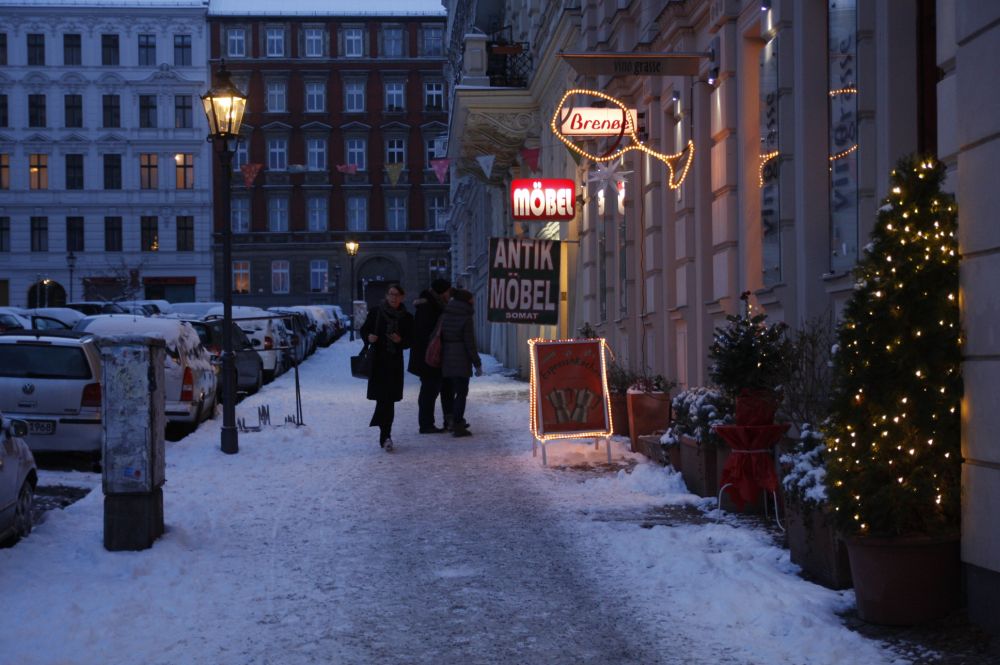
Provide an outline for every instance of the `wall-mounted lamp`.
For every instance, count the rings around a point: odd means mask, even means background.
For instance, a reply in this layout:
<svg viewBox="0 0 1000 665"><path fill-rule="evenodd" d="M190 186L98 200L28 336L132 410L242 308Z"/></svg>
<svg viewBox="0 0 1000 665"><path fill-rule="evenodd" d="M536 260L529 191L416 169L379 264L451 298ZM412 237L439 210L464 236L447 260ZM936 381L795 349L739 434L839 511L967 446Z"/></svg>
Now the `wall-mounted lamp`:
<svg viewBox="0 0 1000 665"><path fill-rule="evenodd" d="M708 85L715 86L718 80L720 71L718 66L714 66L709 69L707 80Z"/></svg>
<svg viewBox="0 0 1000 665"><path fill-rule="evenodd" d="M772 0L760 0L760 7L761 11L769 11L772 7Z"/></svg>
<svg viewBox="0 0 1000 665"><path fill-rule="evenodd" d="M673 105L673 113L676 120L682 116L681 95L677 89L671 92L671 97Z"/></svg>

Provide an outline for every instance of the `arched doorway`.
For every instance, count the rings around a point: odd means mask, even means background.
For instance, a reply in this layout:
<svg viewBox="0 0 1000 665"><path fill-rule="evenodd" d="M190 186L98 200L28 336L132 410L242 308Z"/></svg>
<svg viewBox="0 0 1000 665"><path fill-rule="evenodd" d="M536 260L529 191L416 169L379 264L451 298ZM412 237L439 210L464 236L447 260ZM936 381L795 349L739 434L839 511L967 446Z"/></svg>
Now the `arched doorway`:
<svg viewBox="0 0 1000 665"><path fill-rule="evenodd" d="M384 257L372 257L363 263L358 272L358 283L356 287L360 289L361 298L371 307L382 301L389 284L401 281L402 272L398 264L390 258Z"/></svg>
<svg viewBox="0 0 1000 665"><path fill-rule="evenodd" d="M64 307L67 301L65 288L60 284L50 279L43 279L31 285L28 290L27 297L26 306L30 308L47 307Z"/></svg>

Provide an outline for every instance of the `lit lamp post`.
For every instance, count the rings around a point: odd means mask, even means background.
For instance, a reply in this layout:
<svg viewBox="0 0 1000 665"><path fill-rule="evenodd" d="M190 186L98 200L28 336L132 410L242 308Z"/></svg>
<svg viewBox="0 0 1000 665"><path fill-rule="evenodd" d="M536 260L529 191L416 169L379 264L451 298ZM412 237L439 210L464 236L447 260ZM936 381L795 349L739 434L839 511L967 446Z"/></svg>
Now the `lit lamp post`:
<svg viewBox="0 0 1000 665"><path fill-rule="evenodd" d="M67 254L66 258L69 274L69 302L74 302L73 291L73 275L77 260L77 257L71 247Z"/></svg>
<svg viewBox="0 0 1000 665"><path fill-rule="evenodd" d="M345 243L345 248L350 258L350 275L349 292L350 298L351 320L350 338L351 342L355 339L354 334L355 327L354 312L355 286L355 258L359 250L360 245L357 241L350 240Z"/></svg>
<svg viewBox="0 0 1000 665"><path fill-rule="evenodd" d="M222 264L223 302L224 306L223 321L222 381L223 389L223 422L221 430L221 451L227 454L238 453L238 435L235 419L235 370L232 340L232 248L230 197L230 183L232 167L232 154L228 141L237 141L247 98L233 84L222 60L215 77L216 84L201 97L209 128L208 139L219 152L223 184L220 192L223 223L222 232L223 255Z"/></svg>

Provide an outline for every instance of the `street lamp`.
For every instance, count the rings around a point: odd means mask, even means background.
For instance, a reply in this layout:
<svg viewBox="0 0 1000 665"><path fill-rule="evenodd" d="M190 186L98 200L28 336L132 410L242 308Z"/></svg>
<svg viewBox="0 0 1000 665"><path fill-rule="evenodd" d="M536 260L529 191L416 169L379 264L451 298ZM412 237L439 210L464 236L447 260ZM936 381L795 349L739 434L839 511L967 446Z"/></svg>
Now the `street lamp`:
<svg viewBox="0 0 1000 665"><path fill-rule="evenodd" d="M221 451L227 454L238 453L238 433L235 420L235 367L232 343L232 250L230 185L232 166L232 153L228 142L239 140L239 132L247 99L232 83L223 59L215 77L215 85L201 97L209 128L208 140L219 152L223 182L221 193L223 258L222 262L223 302L222 378L223 392L223 422L221 430Z"/></svg>
<svg viewBox="0 0 1000 665"><path fill-rule="evenodd" d="M71 247L66 255L66 260L69 272L69 302L74 302L73 291L73 275L77 260L77 257Z"/></svg>
<svg viewBox="0 0 1000 665"><path fill-rule="evenodd" d="M355 276L355 259L360 247L359 243L350 239L345 244L345 248L350 258L350 280L349 287L351 315L350 341L354 340L355 321L354 320Z"/></svg>

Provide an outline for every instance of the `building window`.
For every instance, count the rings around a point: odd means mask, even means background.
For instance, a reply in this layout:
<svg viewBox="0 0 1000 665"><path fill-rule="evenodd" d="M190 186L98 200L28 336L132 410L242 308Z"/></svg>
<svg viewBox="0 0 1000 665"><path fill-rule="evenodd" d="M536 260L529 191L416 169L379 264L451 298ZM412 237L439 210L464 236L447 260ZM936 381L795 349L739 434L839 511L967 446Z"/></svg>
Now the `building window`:
<svg viewBox="0 0 1000 665"><path fill-rule="evenodd" d="M266 55L269 57L283 57L285 54L285 32L283 28L266 28Z"/></svg>
<svg viewBox="0 0 1000 665"><path fill-rule="evenodd" d="M289 229L288 223L289 203L287 197L278 196L274 196L268 199L268 229L272 232L287 232Z"/></svg>
<svg viewBox="0 0 1000 665"><path fill-rule="evenodd" d="M406 209L407 197L404 195L391 195L387 197L386 206L386 226L388 231L407 231L407 220Z"/></svg>
<svg viewBox="0 0 1000 665"><path fill-rule="evenodd" d="M304 37L305 53L305 57L322 57L324 54L324 34L322 29L318 28L306 28Z"/></svg>
<svg viewBox="0 0 1000 665"><path fill-rule="evenodd" d="M66 251L81 252L85 250L84 218L81 216L71 216L66 218Z"/></svg>
<svg viewBox="0 0 1000 665"><path fill-rule="evenodd" d="M268 157L268 170L275 171L283 171L287 170L287 139L277 137L267 139Z"/></svg>
<svg viewBox="0 0 1000 665"><path fill-rule="evenodd" d="M174 66L190 66L192 63L192 37L188 34L178 34L174 36Z"/></svg>
<svg viewBox="0 0 1000 665"><path fill-rule="evenodd" d="M6 216L2 216L0 219L0 252L11 252L10 235L10 218Z"/></svg>
<svg viewBox="0 0 1000 665"><path fill-rule="evenodd" d="M64 126L67 128L82 128L83 124L83 107L82 95L78 94L66 94L64 97Z"/></svg>
<svg viewBox="0 0 1000 665"><path fill-rule="evenodd" d="M104 219L104 239L105 251L114 252L118 252L122 251L122 218L119 216L106 216Z"/></svg>
<svg viewBox="0 0 1000 665"><path fill-rule="evenodd" d="M63 34L63 55L64 65L69 66L77 66L82 64L82 43L80 34Z"/></svg>
<svg viewBox="0 0 1000 665"><path fill-rule="evenodd" d="M158 189L158 155L155 153L143 153L139 155L140 167L140 189Z"/></svg>
<svg viewBox="0 0 1000 665"><path fill-rule="evenodd" d="M9 163L10 156L6 153L0 153L0 190L8 190L10 186L10 161Z"/></svg>
<svg viewBox="0 0 1000 665"><path fill-rule="evenodd" d="M192 105L192 95L175 95L175 128L190 128L193 126Z"/></svg>
<svg viewBox="0 0 1000 665"><path fill-rule="evenodd" d="M102 119L104 128L117 128L121 126L120 99L119 95L113 94L107 94L102 96L102 102L103 112Z"/></svg>
<svg viewBox="0 0 1000 665"><path fill-rule="evenodd" d="M386 140L386 162L389 164L405 164L405 140L402 138L391 138Z"/></svg>
<svg viewBox="0 0 1000 665"><path fill-rule="evenodd" d="M227 55L230 57L246 57L246 47L245 30L241 28L234 28L227 30Z"/></svg>
<svg viewBox="0 0 1000 665"><path fill-rule="evenodd" d="M245 260L232 261L232 283L233 293L240 294L246 294L250 293L250 262Z"/></svg>
<svg viewBox="0 0 1000 665"><path fill-rule="evenodd" d="M428 228L440 230L445 227L448 204L447 193L433 193L428 196Z"/></svg>
<svg viewBox="0 0 1000 665"><path fill-rule="evenodd" d="M308 230L313 232L326 231L328 227L328 205L326 196L315 196L307 198L307 214Z"/></svg>
<svg viewBox="0 0 1000 665"><path fill-rule="evenodd" d="M830 270L839 273L851 271L858 260L859 230L859 191L858 172L859 168L858 101L858 13L856 0L832 1L828 2L828 83L830 92L828 96L829 194L830 224Z"/></svg>
<svg viewBox="0 0 1000 665"><path fill-rule="evenodd" d="M176 251L194 251L194 216L176 216Z"/></svg>
<svg viewBox="0 0 1000 665"><path fill-rule="evenodd" d="M120 190L122 187L122 175L121 154L104 154L103 160L104 190Z"/></svg>
<svg viewBox="0 0 1000 665"><path fill-rule="evenodd" d="M279 294L289 293L290 289L289 268L289 262L286 260L276 260L271 262L271 279L272 277L271 289L272 293Z"/></svg>
<svg viewBox="0 0 1000 665"><path fill-rule="evenodd" d="M84 154L67 154L65 157L65 168L66 190L84 190Z"/></svg>
<svg viewBox="0 0 1000 665"><path fill-rule="evenodd" d="M140 249L144 252L155 252L159 250L158 237L158 218L155 216L141 216L140 221L141 244Z"/></svg>
<svg viewBox="0 0 1000 665"><path fill-rule="evenodd" d="M48 252L48 222L47 217L41 216L34 216L30 218L31 252Z"/></svg>
<svg viewBox="0 0 1000 665"><path fill-rule="evenodd" d="M47 165L48 154L29 154L29 185L31 190L43 190L48 189L48 174Z"/></svg>
<svg viewBox="0 0 1000 665"><path fill-rule="evenodd" d="M366 163L367 140L363 138L349 138L346 142L347 163L356 165L358 171L366 171Z"/></svg>
<svg viewBox="0 0 1000 665"><path fill-rule="evenodd" d="M348 196L346 201L347 215L347 226L349 231L366 231L368 226L367 213L367 199L363 196L355 195L353 196Z"/></svg>
<svg viewBox="0 0 1000 665"><path fill-rule="evenodd" d="M157 125L157 95L139 95L139 124L140 128L155 128Z"/></svg>
<svg viewBox="0 0 1000 665"><path fill-rule="evenodd" d="M396 26L384 28L382 34L383 43L382 44L382 56L389 58L399 58L403 56L403 28Z"/></svg>
<svg viewBox="0 0 1000 665"><path fill-rule="evenodd" d="M46 127L46 95L42 94L28 94L28 127Z"/></svg>
<svg viewBox="0 0 1000 665"><path fill-rule="evenodd" d="M344 47L344 57L361 57L364 55L363 42L363 30L360 28L348 28L343 31Z"/></svg>
<svg viewBox="0 0 1000 665"><path fill-rule="evenodd" d="M8 64L7 57L7 33L0 33L0 66L6 65Z"/></svg>
<svg viewBox="0 0 1000 665"><path fill-rule="evenodd" d="M429 111L442 111L444 108L444 84L441 82L426 82L424 85L424 101L425 109Z"/></svg>
<svg viewBox="0 0 1000 665"><path fill-rule="evenodd" d="M4 94L0 94L0 127L9 127L8 95Z"/></svg>
<svg viewBox="0 0 1000 665"><path fill-rule="evenodd" d="M444 145L445 137L437 136L425 138L425 162L429 168L431 161L445 156L445 149Z"/></svg>
<svg viewBox="0 0 1000 665"><path fill-rule="evenodd" d="M101 36L102 60L102 66L119 66L120 62L119 51L119 38L117 34L104 34Z"/></svg>
<svg viewBox="0 0 1000 665"><path fill-rule="evenodd" d="M307 82L305 86L306 94L306 112L325 112L325 84L322 82Z"/></svg>
<svg viewBox="0 0 1000 665"><path fill-rule="evenodd" d="M760 207L762 279L764 286L770 287L780 283L782 276L780 214L780 180L779 175L781 160L778 149L780 132L779 97L778 37L774 36L764 46L759 55L759 68L758 89L760 145L759 186Z"/></svg>
<svg viewBox="0 0 1000 665"><path fill-rule="evenodd" d="M385 84L385 103L386 111L391 112L399 112L405 110L405 102L404 83L400 82L389 82Z"/></svg>
<svg viewBox="0 0 1000 665"><path fill-rule="evenodd" d="M233 198L231 202L231 231L234 233L247 233L250 229L250 199L241 197L239 198Z"/></svg>
<svg viewBox="0 0 1000 665"><path fill-rule="evenodd" d="M286 103L286 83L279 81L271 81L267 83L267 108L268 112L286 112L287 108Z"/></svg>
<svg viewBox="0 0 1000 665"><path fill-rule="evenodd" d="M328 291L329 278L328 261L321 259L315 259L310 261L310 291L315 292L324 293Z"/></svg>
<svg viewBox="0 0 1000 665"><path fill-rule="evenodd" d="M156 66L156 36L153 34L138 34L138 64L141 66Z"/></svg>
<svg viewBox="0 0 1000 665"><path fill-rule="evenodd" d="M422 40L421 56L443 56L443 26L424 26L421 32Z"/></svg>
<svg viewBox="0 0 1000 665"><path fill-rule="evenodd" d="M439 278L447 278L449 273L448 266L448 260L443 258L436 259L430 259L429 264L429 282Z"/></svg>
<svg viewBox="0 0 1000 665"><path fill-rule="evenodd" d="M327 167L327 144L325 139L321 138L309 138L307 141L307 163L309 171L324 171Z"/></svg>
<svg viewBox="0 0 1000 665"><path fill-rule="evenodd" d="M194 189L194 155L187 153L178 153L174 155L175 163L175 167L176 189Z"/></svg>
<svg viewBox="0 0 1000 665"><path fill-rule="evenodd" d="M43 34L32 33L27 35L27 64L30 66L45 66L45 40Z"/></svg>
<svg viewBox="0 0 1000 665"><path fill-rule="evenodd" d="M345 112L352 113L357 113L364 112L365 108L365 82L361 81L347 81L345 84Z"/></svg>
<svg viewBox="0 0 1000 665"><path fill-rule="evenodd" d="M246 140L232 141L230 146L233 156L233 172L240 172L243 165L249 163L248 156L248 148Z"/></svg>

